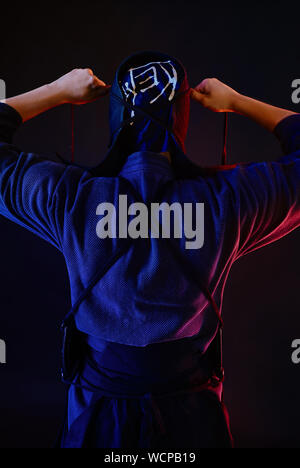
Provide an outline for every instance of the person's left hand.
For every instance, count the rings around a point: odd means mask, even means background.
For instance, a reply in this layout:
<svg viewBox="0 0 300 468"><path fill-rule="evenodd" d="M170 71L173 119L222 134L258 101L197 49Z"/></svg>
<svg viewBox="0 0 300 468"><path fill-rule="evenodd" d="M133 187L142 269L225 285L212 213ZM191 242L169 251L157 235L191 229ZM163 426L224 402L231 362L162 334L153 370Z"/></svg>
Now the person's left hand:
<svg viewBox="0 0 300 468"><path fill-rule="evenodd" d="M227 85L216 78L206 78L199 84L195 88L191 88L190 97L196 101L201 103L205 107L215 112L233 112L234 106L236 100L239 95L239 93L232 88Z"/></svg>
<svg viewBox="0 0 300 468"><path fill-rule="evenodd" d="M93 101L108 94L111 86L108 85L97 77L90 68L76 68L51 83L51 86L54 86L59 94L61 95L62 103L83 104Z"/></svg>

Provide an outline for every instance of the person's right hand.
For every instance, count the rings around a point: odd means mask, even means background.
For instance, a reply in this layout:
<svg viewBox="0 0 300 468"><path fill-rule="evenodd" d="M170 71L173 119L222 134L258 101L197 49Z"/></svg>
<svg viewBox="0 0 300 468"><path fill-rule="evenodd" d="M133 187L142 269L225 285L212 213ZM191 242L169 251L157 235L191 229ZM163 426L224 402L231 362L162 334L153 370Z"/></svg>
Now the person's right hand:
<svg viewBox="0 0 300 468"><path fill-rule="evenodd" d="M216 78L206 78L199 84L195 88L191 88L190 97L196 101L200 102L203 106L215 112L234 112L234 105L235 99L240 95L236 91L225 84Z"/></svg>
<svg viewBox="0 0 300 468"><path fill-rule="evenodd" d="M82 104L88 103L108 94L111 86L108 85L97 77L90 68L76 68L51 83L52 88L54 86L61 95L63 103Z"/></svg>

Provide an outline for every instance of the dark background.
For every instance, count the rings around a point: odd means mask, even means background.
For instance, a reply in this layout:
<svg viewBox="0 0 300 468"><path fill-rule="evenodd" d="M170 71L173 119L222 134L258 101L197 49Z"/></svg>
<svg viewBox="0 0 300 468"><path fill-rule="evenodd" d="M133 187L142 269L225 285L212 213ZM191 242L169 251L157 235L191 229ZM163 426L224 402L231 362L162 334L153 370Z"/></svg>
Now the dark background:
<svg viewBox="0 0 300 468"><path fill-rule="evenodd" d="M131 2L113 0L105 3L84 1L75 5L70 2L30 4L1 3L0 46L0 77L7 82L7 97L25 92L49 82L74 68L90 67L98 77L110 84L120 61L133 52L145 49L161 50L180 59L186 66L192 87L205 78L215 76L245 94L298 112L300 107L291 102L291 81L300 77L299 20L300 7L295 2L238 4L229 2L173 1ZM237 447L300 447L300 405L298 388L300 384L300 367L291 362L291 341L300 337L299 258L300 232L296 230L285 238L241 259L233 266L224 295L223 313L225 322L224 355L226 373L225 398L230 412L232 429ZM69 286L66 268L62 256L54 247L5 219L0 218L0 271L0 337L7 343L7 365L0 365L0 446L5 448L16 447L48 447L53 441L63 416L65 390L59 379L60 322L69 307ZM69 157L71 137L70 105L64 105L53 109L25 123L16 133L15 142L25 151L52 154L57 151ZM75 161L87 165L94 165L104 157L108 142L108 98L75 108ZM229 162L273 160L281 156L281 149L274 136L242 116L229 114ZM223 116L206 110L193 102L187 148L191 159L202 164L216 164L220 162Z"/></svg>

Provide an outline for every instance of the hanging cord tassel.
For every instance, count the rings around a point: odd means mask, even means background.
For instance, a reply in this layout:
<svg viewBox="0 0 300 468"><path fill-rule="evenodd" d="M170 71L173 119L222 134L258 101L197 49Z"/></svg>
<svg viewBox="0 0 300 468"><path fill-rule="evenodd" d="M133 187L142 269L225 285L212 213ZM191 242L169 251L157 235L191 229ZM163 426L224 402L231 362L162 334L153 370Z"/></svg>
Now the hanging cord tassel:
<svg viewBox="0 0 300 468"><path fill-rule="evenodd" d="M71 117L71 157L71 161L68 160L63 157L57 152L56 151L56 155L62 163L67 164L74 163L74 104L71 104L70 108L71 112L70 111Z"/></svg>
<svg viewBox="0 0 300 468"><path fill-rule="evenodd" d="M74 104L71 104L71 162L74 163Z"/></svg>
<svg viewBox="0 0 300 468"><path fill-rule="evenodd" d="M228 114L226 111L224 114L224 124L223 137L223 141L222 160L222 165L226 165L227 163L227 143L228 125Z"/></svg>

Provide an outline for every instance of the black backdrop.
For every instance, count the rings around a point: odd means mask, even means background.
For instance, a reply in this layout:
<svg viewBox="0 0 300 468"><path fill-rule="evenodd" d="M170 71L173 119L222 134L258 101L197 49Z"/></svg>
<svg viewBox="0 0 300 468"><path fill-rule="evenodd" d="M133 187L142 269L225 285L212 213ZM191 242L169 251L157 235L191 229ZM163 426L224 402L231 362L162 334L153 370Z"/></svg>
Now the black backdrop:
<svg viewBox="0 0 300 468"><path fill-rule="evenodd" d="M116 67L123 58L137 50L156 49L177 56L187 67L191 87L206 77L215 76L245 94L298 112L300 107L291 102L291 81L300 77L298 36L300 7L295 2L238 4L227 2L175 1L129 2L113 0L105 3L84 1L75 5L70 2L30 4L7 3L0 6L0 77L6 81L8 97L19 94L51 81L75 67L89 67L108 84L112 81ZM299 231L295 231L287 237L241 259L233 266L224 295L223 313L225 322L224 355L226 373L225 397L231 416L231 424L237 447L300 447L300 404L298 394L300 382L300 367L291 362L291 341L300 337L299 260ZM59 323L69 304L69 287L67 273L62 256L55 248L5 219L1 217L0 270L0 337L7 343L7 364L0 366L0 447L48 447L52 442L63 415L65 390L59 379ZM17 132L15 141L23 150L49 154L57 151L70 156L71 129L70 106L65 104L27 122ZM75 108L75 158L78 163L94 165L104 156L108 142L108 99ZM281 149L275 137L241 116L229 114L229 161L273 160L281 156ZM209 112L193 102L187 148L190 159L203 164L217 164L220 159L222 139L222 115Z"/></svg>

